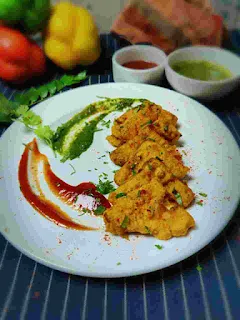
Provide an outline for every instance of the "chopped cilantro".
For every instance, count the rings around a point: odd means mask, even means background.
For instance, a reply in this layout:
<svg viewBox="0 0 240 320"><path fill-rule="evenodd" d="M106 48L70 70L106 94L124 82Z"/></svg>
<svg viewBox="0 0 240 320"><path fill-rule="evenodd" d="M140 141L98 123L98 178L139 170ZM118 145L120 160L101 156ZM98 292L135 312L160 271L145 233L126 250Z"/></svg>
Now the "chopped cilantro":
<svg viewBox="0 0 240 320"><path fill-rule="evenodd" d="M156 159L162 162L164 160L160 159L160 158L161 157L156 156Z"/></svg>
<svg viewBox="0 0 240 320"><path fill-rule="evenodd" d="M168 130L168 126L167 124L164 128L164 131L167 132Z"/></svg>
<svg viewBox="0 0 240 320"><path fill-rule="evenodd" d="M178 193L175 189L171 192L173 193L178 204L182 206L183 205L182 198L179 192Z"/></svg>
<svg viewBox="0 0 240 320"><path fill-rule="evenodd" d="M203 197L207 197L207 194L205 193L199 193L199 195L201 195Z"/></svg>
<svg viewBox="0 0 240 320"><path fill-rule="evenodd" d="M84 208L82 209L83 213L86 213L91 212L88 208Z"/></svg>
<svg viewBox="0 0 240 320"><path fill-rule="evenodd" d="M121 262L118 262L117 264L118 266L121 265Z"/></svg>
<svg viewBox="0 0 240 320"><path fill-rule="evenodd" d="M148 137L149 138L145 139L151 141L156 142L156 140L152 138Z"/></svg>
<svg viewBox="0 0 240 320"><path fill-rule="evenodd" d="M151 164L148 164L148 167L151 172L153 168Z"/></svg>
<svg viewBox="0 0 240 320"><path fill-rule="evenodd" d="M150 227L145 226L145 228L148 234L151 234L151 232L149 228Z"/></svg>
<svg viewBox="0 0 240 320"><path fill-rule="evenodd" d="M103 124L101 125L107 127L105 128L110 128L111 121L109 119L108 121L102 120L101 124Z"/></svg>
<svg viewBox="0 0 240 320"><path fill-rule="evenodd" d="M114 175L118 170L113 170Z"/></svg>
<svg viewBox="0 0 240 320"><path fill-rule="evenodd" d="M141 124L141 127L148 126L146 125L151 125L152 124L152 120L149 120L143 124Z"/></svg>
<svg viewBox="0 0 240 320"><path fill-rule="evenodd" d="M123 222L122 220L121 227L125 229L126 229L129 222L129 217L127 216L125 216Z"/></svg>
<svg viewBox="0 0 240 320"><path fill-rule="evenodd" d="M94 209L94 214L97 215L102 215L103 213L106 209L104 206L100 205L100 207L99 205L95 211Z"/></svg>
<svg viewBox="0 0 240 320"><path fill-rule="evenodd" d="M131 166L131 170L133 175L136 175L137 172L135 170L136 164L132 164Z"/></svg>
<svg viewBox="0 0 240 320"><path fill-rule="evenodd" d="M108 162L103 162L103 164L108 164Z"/></svg>
<svg viewBox="0 0 240 320"><path fill-rule="evenodd" d="M123 193L119 193L116 195L116 199L127 196L127 194L122 192Z"/></svg>
<svg viewBox="0 0 240 320"><path fill-rule="evenodd" d="M195 203L201 206L203 206L203 202L199 201L198 201Z"/></svg>
<svg viewBox="0 0 240 320"><path fill-rule="evenodd" d="M107 194L113 191L115 191L115 188L112 183L114 182L108 180L104 181L102 181L99 177L99 182L96 187L98 192L100 192L102 194Z"/></svg>
<svg viewBox="0 0 240 320"><path fill-rule="evenodd" d="M141 197L141 190L138 190L137 195L137 197Z"/></svg>
<svg viewBox="0 0 240 320"><path fill-rule="evenodd" d="M72 175L76 173L76 171L74 167L70 164L69 164L73 170L74 171L70 174Z"/></svg>
<svg viewBox="0 0 240 320"><path fill-rule="evenodd" d="M89 172L91 172L90 168L88 171Z"/></svg>
<svg viewBox="0 0 240 320"><path fill-rule="evenodd" d="M163 249L163 246L157 244L157 245L154 246L159 250Z"/></svg>
<svg viewBox="0 0 240 320"><path fill-rule="evenodd" d="M202 271L203 268L198 264L196 268L198 272L199 270L199 272Z"/></svg>

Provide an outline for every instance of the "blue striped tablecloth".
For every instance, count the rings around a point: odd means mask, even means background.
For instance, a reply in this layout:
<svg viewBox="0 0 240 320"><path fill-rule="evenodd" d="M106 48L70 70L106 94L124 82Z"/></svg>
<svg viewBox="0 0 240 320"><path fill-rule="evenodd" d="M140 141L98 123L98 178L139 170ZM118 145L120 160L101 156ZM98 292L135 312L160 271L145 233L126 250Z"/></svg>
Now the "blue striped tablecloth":
<svg viewBox="0 0 240 320"><path fill-rule="evenodd" d="M113 279L98 279L75 276L56 271L35 262L19 252L0 235L0 320L30 319L39 320L51 319L114 320L122 319L127 320L173 320L204 320L240 319L240 233L239 222L240 212L239 210L223 232L209 245L197 254L184 261L166 269L146 275L129 278ZM211 104L206 105L227 125L240 146L240 116L239 109L240 93L236 91L231 96ZM92 84L97 83L112 82L111 65L111 55L118 47L117 41L108 35L103 35L101 39L103 51L100 62L89 69ZM0 82L0 91L10 98L15 91L4 84ZM0 134L7 128L0 125ZM199 264L202 268L201 272L195 268ZM84 81L81 86L87 85L89 81Z"/></svg>

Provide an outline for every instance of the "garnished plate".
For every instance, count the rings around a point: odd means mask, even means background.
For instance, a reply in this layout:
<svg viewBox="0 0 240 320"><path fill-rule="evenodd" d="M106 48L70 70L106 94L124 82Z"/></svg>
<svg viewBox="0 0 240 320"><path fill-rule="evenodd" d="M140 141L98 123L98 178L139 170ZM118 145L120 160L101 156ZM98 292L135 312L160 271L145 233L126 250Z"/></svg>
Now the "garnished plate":
<svg viewBox="0 0 240 320"><path fill-rule="evenodd" d="M100 216L79 215L71 207L66 206L52 195L47 186L43 187L45 194L73 219L78 223L90 226L99 230L76 230L60 226L42 216L25 200L19 187L18 176L18 166L26 144L33 140L34 134L26 129L23 124L17 122L11 125L1 138L0 143L1 160L0 165L0 199L1 203L0 222L0 231L15 247L31 258L52 268L78 275L98 277L118 277L136 275L167 267L184 259L200 250L219 234L231 218L238 203L240 182L239 149L227 127L209 110L194 100L170 90L153 86L127 83L129 84L102 84L83 87L60 94L37 105L33 110L42 117L44 125L49 125L55 129L91 103L101 100L100 96L115 98L142 98L151 100L177 116L182 136L179 147L186 165L191 167L188 184L196 195L196 201L188 210L196 222L196 228L190 231L187 236L163 241L154 238L150 236L131 235L128 240L105 232L103 220ZM119 168L110 161L109 152L114 149L105 139L110 133L109 119L111 124L123 111L117 111L108 114L98 126L99 131L95 132L92 146L78 158L61 162L61 157L55 155L49 147L38 140L39 151L47 156L53 172L61 179L70 185L78 185L83 182L98 183L101 176L113 181L114 171Z"/></svg>

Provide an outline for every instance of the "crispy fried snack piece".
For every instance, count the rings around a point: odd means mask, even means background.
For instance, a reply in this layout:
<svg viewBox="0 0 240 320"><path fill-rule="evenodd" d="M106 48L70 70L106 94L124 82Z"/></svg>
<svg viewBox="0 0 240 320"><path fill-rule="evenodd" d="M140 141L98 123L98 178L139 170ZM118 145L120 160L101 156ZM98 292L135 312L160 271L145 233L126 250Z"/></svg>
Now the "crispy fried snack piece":
<svg viewBox="0 0 240 320"><path fill-rule="evenodd" d="M112 128L112 135L107 137L107 139L111 144L115 146L119 146L139 135L144 136L146 128L150 127L152 131L154 131L165 138L167 140L171 142L177 141L181 135L176 127L177 120L176 116L167 111L162 109L162 107L150 102L151 101L145 101L142 105L132 109L128 111L121 116L117 119L116 119Z"/></svg>
<svg viewBox="0 0 240 320"><path fill-rule="evenodd" d="M116 195L121 194L128 193L131 191L136 190L148 183L150 183L153 178L157 179L161 184L165 187L168 198L168 202L171 201L171 205L178 203L186 208L190 205L194 198L194 194L190 188L186 184L179 180L174 177L174 176L163 163L157 159L152 159L146 163L141 171L127 180L126 182L117 188L114 192L110 193L108 200L114 205L117 202L118 196ZM177 193L181 196L176 197Z"/></svg>
<svg viewBox="0 0 240 320"><path fill-rule="evenodd" d="M175 205L174 210L169 210L163 205L166 191L162 184L155 178L153 178L150 183L145 184L141 188L131 191L122 197L117 199L116 203L110 208L105 211L104 215L104 219L106 226L106 231L115 234L123 236L127 233L136 232L143 234L151 234L158 239L167 240L174 236L181 236L186 235L189 229L195 226L194 220L186 210L180 207Z"/></svg>
<svg viewBox="0 0 240 320"><path fill-rule="evenodd" d="M113 151L109 154L111 159L116 165L123 166L136 151L139 147L143 141L153 141L165 146L169 148L176 149L176 147L169 144L168 143L166 139L161 136L149 126L146 126L140 133L139 135L119 146ZM114 136L109 136L109 139L115 139Z"/></svg>
<svg viewBox="0 0 240 320"><path fill-rule="evenodd" d="M151 159L157 159L161 162L162 161L171 173L177 178L181 179L186 175L189 170L189 168L184 165L181 158L180 154L173 150L168 150L164 147L155 142L151 141L144 141L141 145L137 150L137 151L115 174L114 179L117 185L121 185L125 183L131 176L136 174L140 172L148 161Z"/></svg>

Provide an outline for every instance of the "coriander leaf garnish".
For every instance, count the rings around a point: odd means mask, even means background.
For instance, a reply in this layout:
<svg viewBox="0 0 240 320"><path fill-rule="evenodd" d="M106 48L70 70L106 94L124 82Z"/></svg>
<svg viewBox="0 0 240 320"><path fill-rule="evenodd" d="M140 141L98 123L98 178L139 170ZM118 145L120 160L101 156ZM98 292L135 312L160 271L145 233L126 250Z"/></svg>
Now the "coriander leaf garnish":
<svg viewBox="0 0 240 320"><path fill-rule="evenodd" d="M203 268L198 264L196 268L196 270L200 272L200 270L201 272Z"/></svg>
<svg viewBox="0 0 240 320"><path fill-rule="evenodd" d="M54 133L50 127L51 126L45 126L39 125L34 131L34 132L38 137L44 141L52 148L53 148L53 139Z"/></svg>
<svg viewBox="0 0 240 320"><path fill-rule="evenodd" d="M138 190L137 195L137 197L141 197L141 190Z"/></svg>
<svg viewBox="0 0 240 320"><path fill-rule="evenodd" d="M153 168L151 164L148 164L148 168L151 172Z"/></svg>
<svg viewBox="0 0 240 320"><path fill-rule="evenodd" d="M119 262L118 261L117 266L121 265L121 262Z"/></svg>
<svg viewBox="0 0 240 320"><path fill-rule="evenodd" d="M148 234L151 234L151 232L149 228L150 227L145 226L145 228Z"/></svg>
<svg viewBox="0 0 240 320"><path fill-rule="evenodd" d="M195 203L201 206L203 206L203 202L202 201L198 201Z"/></svg>
<svg viewBox="0 0 240 320"><path fill-rule="evenodd" d="M174 189L172 192L173 193L178 204L182 206L183 205L182 198L179 192L176 192L178 191Z"/></svg>
<svg viewBox="0 0 240 320"><path fill-rule="evenodd" d="M33 88L29 89L26 93L22 94L17 94L14 96L14 100L18 103L22 105L31 106L31 105L44 99L47 97L53 96L55 93L60 91L65 87L70 86L79 82L86 79L87 78L86 74L86 70L76 75L63 75L60 79L56 79L52 81L37 88Z"/></svg>
<svg viewBox="0 0 240 320"><path fill-rule="evenodd" d="M152 120L148 120L148 121L142 124L141 123L141 127L148 126L146 125L150 125L154 122Z"/></svg>
<svg viewBox="0 0 240 320"><path fill-rule="evenodd" d="M136 164L132 164L131 166L131 170L133 175L136 175L137 172L135 170Z"/></svg>
<svg viewBox="0 0 240 320"><path fill-rule="evenodd" d="M119 192L116 196L116 199L127 196L127 194L122 192L120 194Z"/></svg>
<svg viewBox="0 0 240 320"><path fill-rule="evenodd" d="M73 170L74 171L70 174L72 175L76 173L76 171L72 164L69 164Z"/></svg>
<svg viewBox="0 0 240 320"><path fill-rule="evenodd" d="M101 122L102 126L105 126L106 128L110 128L111 122L109 119L108 121L102 120Z"/></svg>
<svg viewBox="0 0 240 320"><path fill-rule="evenodd" d="M113 186L113 182L108 180L104 181L101 180L101 178L99 178L99 182L96 187L98 192L100 192L102 194L107 194L111 192L115 191L115 187Z"/></svg>
<svg viewBox="0 0 240 320"><path fill-rule="evenodd" d="M169 127L167 124L164 128L164 131L167 132Z"/></svg>
<svg viewBox="0 0 240 320"><path fill-rule="evenodd" d="M156 244L155 247L159 250L163 249L163 246Z"/></svg>
<svg viewBox="0 0 240 320"><path fill-rule="evenodd" d="M164 160L160 159L160 158L161 157L156 156L156 159L162 162Z"/></svg>
<svg viewBox="0 0 240 320"><path fill-rule="evenodd" d="M94 214L97 215L102 215L106 209L104 206L100 205L100 207L99 205L95 211L94 209Z"/></svg>
<svg viewBox="0 0 240 320"><path fill-rule="evenodd" d="M145 139L151 141L156 142L156 140L152 138L148 137L149 138Z"/></svg>
<svg viewBox="0 0 240 320"><path fill-rule="evenodd" d="M127 216L125 216L124 219L121 224L121 227L125 229L127 228L129 221L129 217Z"/></svg>
<svg viewBox="0 0 240 320"><path fill-rule="evenodd" d="M199 195L201 195L203 197L207 197L207 194L205 193L200 192Z"/></svg>

